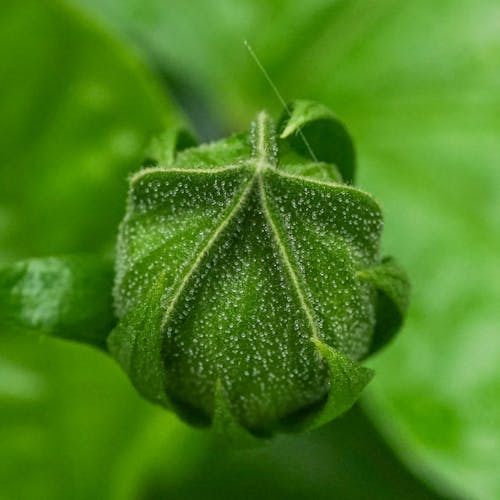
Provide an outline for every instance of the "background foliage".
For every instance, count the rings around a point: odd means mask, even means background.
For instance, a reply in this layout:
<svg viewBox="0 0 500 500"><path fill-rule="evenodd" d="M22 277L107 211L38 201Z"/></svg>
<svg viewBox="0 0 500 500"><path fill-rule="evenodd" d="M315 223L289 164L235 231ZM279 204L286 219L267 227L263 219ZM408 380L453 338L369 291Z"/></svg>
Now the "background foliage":
<svg viewBox="0 0 500 500"><path fill-rule="evenodd" d="M98 249L111 254L118 220L123 210L127 173L136 169L148 136L181 119L167 92L180 104L203 140L244 128L261 107L278 113L279 104L243 47L243 38L249 40L286 99L311 98L328 104L348 124L358 146L360 184L383 201L386 215L385 251L397 255L410 273L414 289L409 319L400 337L371 363L377 371L363 406L396 454L412 471L446 497L491 499L500 497L500 339L499 335L500 269L499 145L500 110L500 5L493 0L395 1L243 1L73 0L71 5L55 0L4 1L0 10L0 261L9 262L19 257ZM116 365L97 351L55 340L41 340L2 330L0 341L0 498L203 498L203 493L230 498L240 494L292 498L363 498L367 491L382 498L437 497L408 474L360 411L308 436L281 439L266 449L239 456L216 447L207 435L187 428L171 415L148 405L137 396Z"/></svg>

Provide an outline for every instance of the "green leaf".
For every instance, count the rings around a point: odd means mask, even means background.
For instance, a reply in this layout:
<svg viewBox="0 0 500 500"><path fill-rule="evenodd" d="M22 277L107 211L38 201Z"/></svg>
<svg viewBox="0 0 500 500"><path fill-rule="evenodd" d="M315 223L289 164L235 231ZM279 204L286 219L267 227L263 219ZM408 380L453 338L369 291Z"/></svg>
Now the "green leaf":
<svg viewBox="0 0 500 500"><path fill-rule="evenodd" d="M359 271L359 276L364 279L373 283L377 290L376 313L376 321L374 335L371 348L370 353L374 353L387 344L393 336L401 327L405 317L408 308L410 289L408 277L406 273L396 261L392 258L386 256L379 265Z"/></svg>
<svg viewBox="0 0 500 500"><path fill-rule="evenodd" d="M94 251L111 249L117 225L122 213L127 188L126 175L137 168L150 135L180 123L175 110L146 69L131 51L117 43L115 39L62 1L32 0L21 2L7 0L2 3L2 14L0 18L0 57L2 61L0 80L0 223L0 263L37 255Z"/></svg>
<svg viewBox="0 0 500 500"><path fill-rule="evenodd" d="M111 292L113 280L113 266L109 262L94 256L66 256L33 259L16 263L0 269L0 325L4 328L31 331L78 341L104 348L107 336L116 322L113 310Z"/></svg>
<svg viewBox="0 0 500 500"><path fill-rule="evenodd" d="M280 137L289 147L291 151L303 158L335 165L346 183L353 183L355 171L355 154L353 142L344 126L326 106L310 101L297 101L288 106L288 110L283 114L278 126L280 130ZM284 162L291 163L290 158L285 156Z"/></svg>
<svg viewBox="0 0 500 500"><path fill-rule="evenodd" d="M140 392L150 399L174 408L186 419L203 423L213 419L217 406L213 394L223 394L238 425L257 434L268 434L285 426L288 420L304 418L315 412L331 390L328 408L320 423L350 407L367 381L365 370L352 363L368 354L374 333L377 290L372 282L359 278L358 271L377 266L382 217L378 204L369 194L347 185L317 180L318 169L312 169L313 177L290 172L281 156L276 129L266 113L259 113L250 133L182 152L170 166L145 169L132 176L128 207L118 238L115 302L120 322L109 342L111 353L118 358ZM327 363L321 359L311 338L331 347L335 355L325 350Z"/></svg>

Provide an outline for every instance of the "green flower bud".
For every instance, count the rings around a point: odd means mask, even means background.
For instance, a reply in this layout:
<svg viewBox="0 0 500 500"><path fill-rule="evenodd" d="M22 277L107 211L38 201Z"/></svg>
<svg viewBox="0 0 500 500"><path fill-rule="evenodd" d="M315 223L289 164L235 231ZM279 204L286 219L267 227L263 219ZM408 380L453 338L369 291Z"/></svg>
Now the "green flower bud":
<svg viewBox="0 0 500 500"><path fill-rule="evenodd" d="M268 435L277 430L295 430L320 425L351 407L373 374L357 362L388 341L402 323L408 295L407 278L393 260L381 260L378 250L383 218L379 204L369 194L341 181L354 177L354 148L342 124L324 106L302 101L291 106L291 115L281 119L277 128L265 112L259 114L249 133L179 152L169 164L144 169L132 176L127 211L120 228L117 249L114 301L119 323L108 338L108 346L143 396L174 410L191 423L214 426L225 432L245 429L256 435Z"/></svg>

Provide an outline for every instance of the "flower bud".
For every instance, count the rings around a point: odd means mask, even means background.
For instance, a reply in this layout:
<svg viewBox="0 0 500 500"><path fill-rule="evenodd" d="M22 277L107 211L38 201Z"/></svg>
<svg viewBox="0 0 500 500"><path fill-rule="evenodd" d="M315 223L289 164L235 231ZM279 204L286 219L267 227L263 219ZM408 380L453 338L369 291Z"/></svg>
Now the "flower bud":
<svg viewBox="0 0 500 500"><path fill-rule="evenodd" d="M341 181L354 178L354 153L351 140L340 122L324 106L302 101L291 106L291 114L275 126L266 113L259 114L249 133L178 153L170 164L143 169L132 177L127 212L119 230L114 297L119 323L108 339L109 349L122 365L139 391L147 398L172 409L191 423L214 426L226 433L239 428L264 437L277 430L296 430L320 425L349 409L373 374L357 362L386 341L402 323L409 289L405 275L393 261L381 261L378 250L383 218L378 204L370 195Z"/></svg>

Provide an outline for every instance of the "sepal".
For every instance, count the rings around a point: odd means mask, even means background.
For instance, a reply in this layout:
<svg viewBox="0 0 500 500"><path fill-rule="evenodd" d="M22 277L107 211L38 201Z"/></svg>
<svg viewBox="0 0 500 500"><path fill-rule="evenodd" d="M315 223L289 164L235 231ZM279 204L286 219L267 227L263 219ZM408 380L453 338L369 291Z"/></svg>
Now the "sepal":
<svg viewBox="0 0 500 500"><path fill-rule="evenodd" d="M155 284L141 303L130 310L120 321L118 325L110 334L107 342L110 353L119 363L129 376L136 389L145 397L153 402L167 407L171 406L166 393L164 381L165 374L161 357L163 336L161 326L163 315L163 310L161 306L165 277L164 273L159 276Z"/></svg>
<svg viewBox="0 0 500 500"><path fill-rule="evenodd" d="M282 152L282 163L302 163L311 161L328 163L336 165L344 181L350 184L354 182L356 164L354 144L344 125L326 106L312 101L299 100L289 104L290 116L287 112L282 115L278 125L279 137L279 147ZM292 157L299 154L300 159ZM287 150L289 155L284 155Z"/></svg>
<svg viewBox="0 0 500 500"><path fill-rule="evenodd" d="M175 127L166 130L152 139L149 144L146 150L143 166L156 166L160 165L165 166L173 163L178 153L190 147L196 146L197 141L189 130L183 127Z"/></svg>
<svg viewBox="0 0 500 500"><path fill-rule="evenodd" d="M349 410L359 398L362 391L372 378L374 374L373 370L364 367L328 345L315 338L311 340L315 345L318 352L327 365L329 373L330 388L325 402L321 409L305 420L302 425L304 430L311 430L321 426L329 422Z"/></svg>
<svg viewBox="0 0 500 500"><path fill-rule="evenodd" d="M222 441L236 448L253 448L262 446L267 440L255 436L242 426L232 412L229 400L220 380L215 384L214 399L214 406L212 424L212 430Z"/></svg>
<svg viewBox="0 0 500 500"><path fill-rule="evenodd" d="M251 155L252 149L249 133L245 133L235 134L227 138L222 139L207 144L203 144L197 147L189 148L183 151L179 152L175 159L174 165L178 167L198 168L219 167L222 165L235 165L247 161Z"/></svg>
<svg viewBox="0 0 500 500"><path fill-rule="evenodd" d="M342 183L343 179L338 169L335 164L320 162L316 163L313 162L309 163L291 163L283 167L286 172L291 174L314 179L320 181L334 183Z"/></svg>
<svg viewBox="0 0 500 500"><path fill-rule="evenodd" d="M393 257L385 257L379 265L359 271L358 274L361 278L373 284L377 293L375 305L376 318L372 343L369 355L376 352L387 344L392 338L402 325L408 308L410 291L410 286L408 277L406 273Z"/></svg>

